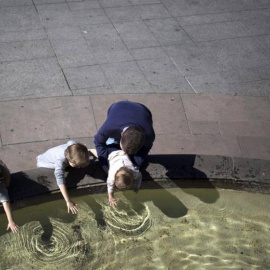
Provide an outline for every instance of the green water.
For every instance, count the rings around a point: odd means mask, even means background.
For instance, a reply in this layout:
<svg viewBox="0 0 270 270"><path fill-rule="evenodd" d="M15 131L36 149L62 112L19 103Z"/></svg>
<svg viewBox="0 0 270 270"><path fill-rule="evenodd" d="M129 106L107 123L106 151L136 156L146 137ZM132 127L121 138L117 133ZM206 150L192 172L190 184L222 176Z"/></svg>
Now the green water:
<svg viewBox="0 0 270 270"><path fill-rule="evenodd" d="M6 215L0 215L0 269L125 269L214 269L262 270L270 269L270 196L236 191L209 189L186 189L174 188L165 190L142 190L137 194L132 192L116 193L119 204L117 208L112 208L108 206L106 194L93 195L74 198L80 210L78 215L67 214L63 200L26 208L14 212L15 221L21 226L19 234L6 233Z"/></svg>

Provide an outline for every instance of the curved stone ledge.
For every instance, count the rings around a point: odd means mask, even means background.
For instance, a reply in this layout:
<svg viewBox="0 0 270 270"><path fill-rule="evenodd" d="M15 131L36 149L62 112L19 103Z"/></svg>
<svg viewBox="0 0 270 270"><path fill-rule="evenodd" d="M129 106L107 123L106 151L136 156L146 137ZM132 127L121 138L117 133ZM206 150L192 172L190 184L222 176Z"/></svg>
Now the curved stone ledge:
<svg viewBox="0 0 270 270"><path fill-rule="evenodd" d="M220 156L198 155L151 155L142 169L143 177L142 188L168 188L177 186L181 188L214 188L218 187L251 191L251 192L270 193L270 160L263 160ZM50 169L40 168L23 172L19 172L11 174L11 184L9 191L11 200L16 202L15 207L23 207L27 205L19 202L28 198L35 203L47 201L46 197L50 200L54 197L55 193L60 193L54 177L54 171ZM106 176L97 160L91 160L90 164L87 168L83 169L68 168L65 174L66 178L67 187L80 194L83 194L106 192ZM49 193L54 195L47 196ZM43 194L43 198L39 197Z"/></svg>

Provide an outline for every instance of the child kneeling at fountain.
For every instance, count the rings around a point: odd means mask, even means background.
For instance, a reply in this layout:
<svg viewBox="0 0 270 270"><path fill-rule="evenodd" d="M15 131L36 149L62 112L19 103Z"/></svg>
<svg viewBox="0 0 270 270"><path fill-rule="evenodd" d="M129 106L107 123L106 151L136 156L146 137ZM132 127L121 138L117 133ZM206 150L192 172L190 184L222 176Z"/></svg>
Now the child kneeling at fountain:
<svg viewBox="0 0 270 270"><path fill-rule="evenodd" d="M13 233L17 233L19 228L16 224L13 219L12 213L9 201L9 196L7 188L9 186L10 180L10 173L8 169L4 163L0 160L0 201L3 205L8 221L7 231L10 228Z"/></svg>
<svg viewBox="0 0 270 270"><path fill-rule="evenodd" d="M109 204L112 206L116 206L117 202L114 196L114 189L116 188L119 190L124 190L133 188L137 192L141 186L142 176L138 168L134 166L129 157L123 150L118 150L110 153L108 157L109 167L107 182L108 195L109 199Z"/></svg>
<svg viewBox="0 0 270 270"><path fill-rule="evenodd" d="M77 143L71 140L67 142L67 144L60 145L52 148L37 157L37 168L42 167L56 170L54 172L56 179L57 183L64 198L67 204L68 214L70 210L75 215L78 211L76 205L72 202L70 198L65 185L64 172L65 168L69 166L77 168L82 168L86 167L89 163L89 153L87 147L79 143Z"/></svg>

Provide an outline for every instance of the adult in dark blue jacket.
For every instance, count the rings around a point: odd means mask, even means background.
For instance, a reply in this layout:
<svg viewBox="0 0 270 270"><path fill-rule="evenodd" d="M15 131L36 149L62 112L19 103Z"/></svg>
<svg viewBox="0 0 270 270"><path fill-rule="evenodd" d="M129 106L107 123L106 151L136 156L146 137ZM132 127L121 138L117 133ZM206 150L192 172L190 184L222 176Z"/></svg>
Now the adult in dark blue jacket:
<svg viewBox="0 0 270 270"><path fill-rule="evenodd" d="M107 163L108 156L112 151L120 148L130 156L135 166L140 167L153 145L155 138L155 133L153 127L152 115L149 109L142 104L129 101L120 101L111 105L108 111L106 120L103 124L94 138L94 142L99 160L103 166L104 170L108 170L108 161Z"/></svg>

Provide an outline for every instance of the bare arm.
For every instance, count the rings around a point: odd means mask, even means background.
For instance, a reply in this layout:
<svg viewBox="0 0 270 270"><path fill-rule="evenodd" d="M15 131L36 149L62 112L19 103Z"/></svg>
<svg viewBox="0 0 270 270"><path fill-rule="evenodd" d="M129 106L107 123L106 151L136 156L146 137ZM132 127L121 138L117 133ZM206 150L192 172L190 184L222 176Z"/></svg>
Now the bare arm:
<svg viewBox="0 0 270 270"><path fill-rule="evenodd" d="M110 206L117 206L117 201L114 196L114 193L108 193L108 197Z"/></svg>
<svg viewBox="0 0 270 270"><path fill-rule="evenodd" d="M68 210L68 214L70 210L73 213L71 214L76 214L78 211L77 207L75 205L71 200L69 196L68 192L65 185L63 184L64 185L59 185L60 190L66 202Z"/></svg>
<svg viewBox="0 0 270 270"><path fill-rule="evenodd" d="M17 233L19 229L19 226L14 222L11 209L10 204L9 202L3 202L3 205L8 221L7 231L9 228L13 233Z"/></svg>

